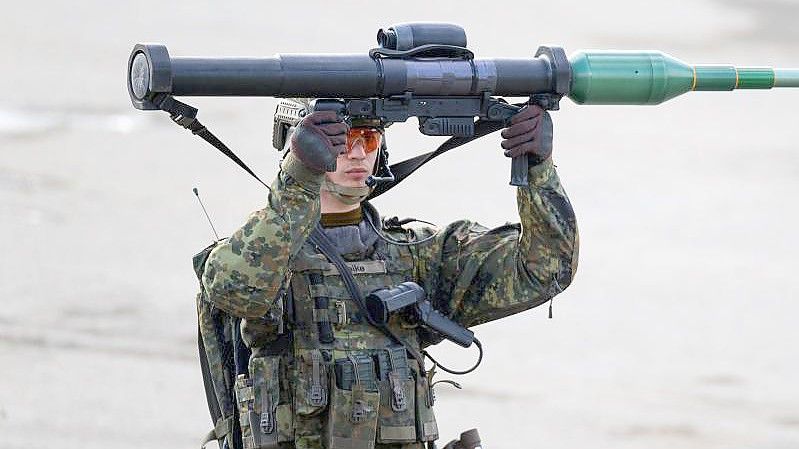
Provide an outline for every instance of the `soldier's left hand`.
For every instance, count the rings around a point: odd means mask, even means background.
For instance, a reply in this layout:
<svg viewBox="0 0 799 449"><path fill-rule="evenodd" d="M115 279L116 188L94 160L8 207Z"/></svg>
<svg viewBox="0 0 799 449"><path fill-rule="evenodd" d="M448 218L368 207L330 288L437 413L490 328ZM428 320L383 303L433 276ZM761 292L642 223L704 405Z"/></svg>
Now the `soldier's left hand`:
<svg viewBox="0 0 799 449"><path fill-rule="evenodd" d="M528 155L530 165L535 165L549 158L552 153L552 121L550 115L538 105L528 105L510 119L510 124L501 133L503 140L501 144L505 156L513 158L524 154Z"/></svg>

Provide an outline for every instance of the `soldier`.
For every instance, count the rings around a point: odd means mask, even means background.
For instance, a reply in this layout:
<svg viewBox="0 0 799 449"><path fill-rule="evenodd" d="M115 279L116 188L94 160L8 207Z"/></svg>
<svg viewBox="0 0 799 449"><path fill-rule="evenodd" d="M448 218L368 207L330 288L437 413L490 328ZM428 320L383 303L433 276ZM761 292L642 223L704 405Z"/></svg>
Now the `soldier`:
<svg viewBox="0 0 799 449"><path fill-rule="evenodd" d="M383 123L354 120L349 126L331 111L309 113L298 125L290 137L290 149L271 188L266 207L255 212L241 229L212 249L202 279L207 299L213 306L242 319L241 336L252 352L247 373L235 381L244 448L298 447L335 449L420 448L439 438L432 407L431 371L425 370L421 349L441 340L403 313L392 317L385 328L374 326L355 297L411 280L422 286L437 310L467 328L526 310L548 301L570 284L577 265L578 237L574 213L553 166L551 155L551 121L546 111L530 105L516 115L502 132L504 156L528 155L530 185L516 190L521 223L490 229L468 220L457 221L438 231L431 228L404 229L397 220L383 221L366 199L371 190L364 182L383 165ZM345 260L358 285L352 286L320 248L318 237L328 241Z"/></svg>

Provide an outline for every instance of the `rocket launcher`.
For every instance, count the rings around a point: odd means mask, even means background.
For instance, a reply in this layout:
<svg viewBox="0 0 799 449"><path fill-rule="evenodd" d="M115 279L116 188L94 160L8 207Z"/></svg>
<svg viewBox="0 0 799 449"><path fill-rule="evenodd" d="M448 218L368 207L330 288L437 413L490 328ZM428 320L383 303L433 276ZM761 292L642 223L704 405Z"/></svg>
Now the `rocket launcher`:
<svg viewBox="0 0 799 449"><path fill-rule="evenodd" d="M728 91L738 89L769 89L779 87L799 87L799 69L721 65L692 65L659 51L584 50L567 57L562 47L541 46L531 58L478 58L467 48L465 31L457 25L437 23L407 23L379 30L377 36L379 46L363 54L280 54L270 57L172 57L162 44L136 44L129 57L127 86L134 108L145 110L166 109L177 123L187 127L197 110L174 100L173 96L233 96L310 97L322 99L327 109L332 106L347 117L378 118L385 122L403 122L415 116L424 135L453 136L456 146L503 127L522 105L510 105L501 97L522 97L548 110L557 110L564 95L580 105L655 105L691 91ZM526 185L527 162L525 156L513 160L511 185Z"/></svg>

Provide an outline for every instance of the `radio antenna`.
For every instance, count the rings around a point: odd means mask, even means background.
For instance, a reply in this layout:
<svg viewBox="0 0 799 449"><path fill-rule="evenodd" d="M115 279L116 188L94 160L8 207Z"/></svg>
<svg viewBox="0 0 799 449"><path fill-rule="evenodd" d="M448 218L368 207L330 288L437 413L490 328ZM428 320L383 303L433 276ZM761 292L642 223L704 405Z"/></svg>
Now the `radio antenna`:
<svg viewBox="0 0 799 449"><path fill-rule="evenodd" d="M202 209L217 240L219 240L219 236L215 228L205 207L199 195L198 189L194 186L193 191L193 192L197 198L200 205Z"/></svg>

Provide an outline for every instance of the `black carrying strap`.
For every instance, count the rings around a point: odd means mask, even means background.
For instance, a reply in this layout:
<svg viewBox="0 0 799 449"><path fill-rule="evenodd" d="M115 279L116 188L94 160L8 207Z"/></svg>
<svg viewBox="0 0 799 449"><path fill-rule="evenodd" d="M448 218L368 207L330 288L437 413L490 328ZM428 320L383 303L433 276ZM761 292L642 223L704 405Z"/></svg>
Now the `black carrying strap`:
<svg viewBox="0 0 799 449"><path fill-rule="evenodd" d="M197 120L196 116L198 109L177 100L168 94L161 97L157 96L152 101L158 105L159 109L169 113L172 120L179 125L189 130L194 134L202 138L232 160L243 169L269 190L269 186L265 183L231 150L213 134Z"/></svg>
<svg viewBox="0 0 799 449"><path fill-rule="evenodd" d="M479 119L475 122L473 135L468 137L452 137L439 146L436 150L399 162L390 166L390 170L394 175L394 181L386 183L379 183L366 199L370 200L388 191L422 166L434 158L448 151L461 146L483 136L487 135L501 129L507 125L501 121L491 121Z"/></svg>
<svg viewBox="0 0 799 449"><path fill-rule="evenodd" d="M201 332L198 328L198 340L199 356L203 381L206 397L213 423L215 423L214 427L203 439L201 445L201 449L205 449L206 444L212 441L220 441L220 448L222 444L221 440L225 438L232 430L234 418L233 415L226 416L221 409L211 377L209 364Z"/></svg>
<svg viewBox="0 0 799 449"><path fill-rule="evenodd" d="M422 166L434 158L448 151L503 128L506 123L499 121L491 121L479 119L475 122L473 135L468 137L452 137L446 141L435 150L394 164L390 167L396 179L392 182L378 184L367 199L372 199L388 191ZM169 113L172 120L179 125L189 130L194 134L199 136L216 148L268 189L270 188L231 150L196 119L198 109L177 100L170 95L160 94L153 99L154 103L158 105L159 109Z"/></svg>
<svg viewBox="0 0 799 449"><path fill-rule="evenodd" d="M377 328L396 343L401 344L418 363L421 371L424 372L424 360L421 353L401 339L384 324L376 322L368 312L363 295L348 265L335 248L333 244L322 230L321 225L317 223L308 240L318 248L337 268L347 289L358 307L361 313L371 325Z"/></svg>

